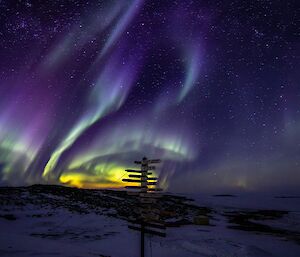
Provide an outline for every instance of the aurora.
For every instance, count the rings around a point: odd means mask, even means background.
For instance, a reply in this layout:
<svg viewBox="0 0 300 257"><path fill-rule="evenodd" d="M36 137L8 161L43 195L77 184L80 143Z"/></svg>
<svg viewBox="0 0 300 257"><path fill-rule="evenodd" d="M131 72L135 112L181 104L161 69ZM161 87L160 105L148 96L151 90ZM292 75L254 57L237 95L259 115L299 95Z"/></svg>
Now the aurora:
<svg viewBox="0 0 300 257"><path fill-rule="evenodd" d="M114 1L82 1L58 3L52 1L41 4L34 1L1 1L0 57L0 185L60 184L84 188L112 188L121 187L125 169L134 167L132 162L145 156L164 160L157 170L160 185L171 191L274 191L299 191L300 139L300 95L297 54L299 46L296 36L297 25L291 21L296 6L282 4L282 15L273 9L265 13L269 21L265 23L263 15L246 19L241 13L247 12L247 5L243 3L206 3L199 1L150 1L136 0ZM266 9L266 3L259 3L257 8Z"/></svg>

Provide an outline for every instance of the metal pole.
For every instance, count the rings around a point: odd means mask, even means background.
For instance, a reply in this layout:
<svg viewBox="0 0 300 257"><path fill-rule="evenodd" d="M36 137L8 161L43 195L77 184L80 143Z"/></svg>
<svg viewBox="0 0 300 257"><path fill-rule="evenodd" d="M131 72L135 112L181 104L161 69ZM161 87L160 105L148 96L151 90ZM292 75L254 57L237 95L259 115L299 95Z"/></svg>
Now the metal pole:
<svg viewBox="0 0 300 257"><path fill-rule="evenodd" d="M145 233L144 228L145 230L144 221L142 217L141 222L141 257L144 257L145 255ZM147 176L148 168L148 164L147 159L145 156L142 160L141 167L141 173L142 177L141 180L144 181L145 181L145 176ZM142 187L141 191L145 193L147 193L147 182L141 182L141 187Z"/></svg>
<svg viewBox="0 0 300 257"><path fill-rule="evenodd" d="M144 225L142 221L141 226L141 257L145 257L145 240Z"/></svg>

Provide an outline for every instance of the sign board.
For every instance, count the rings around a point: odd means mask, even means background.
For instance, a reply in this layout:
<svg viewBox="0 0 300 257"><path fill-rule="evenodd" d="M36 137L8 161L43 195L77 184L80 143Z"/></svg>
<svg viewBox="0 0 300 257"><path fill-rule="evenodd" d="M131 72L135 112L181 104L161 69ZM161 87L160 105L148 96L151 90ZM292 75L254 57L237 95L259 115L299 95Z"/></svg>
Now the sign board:
<svg viewBox="0 0 300 257"><path fill-rule="evenodd" d="M137 227L139 226L128 225L128 228L146 233L159 236L164 237L166 237L166 233L164 232L159 232L161 231L152 230L147 228Z"/></svg>
<svg viewBox="0 0 300 257"><path fill-rule="evenodd" d="M128 182L139 183L144 182L144 181L136 179L122 179L123 182Z"/></svg>
<svg viewBox="0 0 300 257"><path fill-rule="evenodd" d="M148 160L148 163L159 163L162 161L159 159L155 159L151 160Z"/></svg>
<svg viewBox="0 0 300 257"><path fill-rule="evenodd" d="M129 174L128 177L131 178L139 178L145 180L150 180L153 181L158 179L155 177L149 177L141 175L133 175Z"/></svg>
<svg viewBox="0 0 300 257"><path fill-rule="evenodd" d="M151 193L140 193L140 197L149 198L160 198L163 196L161 194Z"/></svg>
<svg viewBox="0 0 300 257"><path fill-rule="evenodd" d="M157 221L152 222L152 221L150 222L138 220L129 220L130 223L140 225L144 225L146 227L152 227L160 229L166 229L165 223L161 222L155 222Z"/></svg>
<svg viewBox="0 0 300 257"><path fill-rule="evenodd" d="M156 199L148 198L140 198L140 202L142 203L149 204L156 203Z"/></svg>
<svg viewBox="0 0 300 257"><path fill-rule="evenodd" d="M147 182L147 185L157 185L157 182Z"/></svg>
<svg viewBox="0 0 300 257"><path fill-rule="evenodd" d="M151 172L147 172L147 169L146 171L138 170L126 169L128 170L124 170L131 173L146 173L146 175L152 175L152 173Z"/></svg>
<svg viewBox="0 0 300 257"><path fill-rule="evenodd" d="M140 170L126 169L125 171L129 172L138 173L142 173L142 171Z"/></svg>
<svg viewBox="0 0 300 257"><path fill-rule="evenodd" d="M157 177L147 177L147 180L151 180L154 181L158 179Z"/></svg>
<svg viewBox="0 0 300 257"><path fill-rule="evenodd" d="M126 189L140 189L144 188L147 189L147 186L125 186Z"/></svg>
<svg viewBox="0 0 300 257"><path fill-rule="evenodd" d="M148 191L150 192L163 191L163 189L159 188L149 188Z"/></svg>
<svg viewBox="0 0 300 257"><path fill-rule="evenodd" d="M149 163L147 164L152 163L159 163L162 161L159 159L155 159L151 160L147 160L139 161L134 161L135 164L146 164Z"/></svg>
<svg viewBox="0 0 300 257"><path fill-rule="evenodd" d="M142 179L147 179L147 176L137 175L133 174L135 175L129 174L128 177L133 178L142 178L140 179L144 178Z"/></svg>

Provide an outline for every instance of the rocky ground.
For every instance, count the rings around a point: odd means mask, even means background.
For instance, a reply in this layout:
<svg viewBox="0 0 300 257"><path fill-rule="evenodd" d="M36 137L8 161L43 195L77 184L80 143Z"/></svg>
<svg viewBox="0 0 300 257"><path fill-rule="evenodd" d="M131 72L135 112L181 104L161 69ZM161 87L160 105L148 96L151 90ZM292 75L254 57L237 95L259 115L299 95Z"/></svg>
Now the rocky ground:
<svg viewBox="0 0 300 257"><path fill-rule="evenodd" d="M138 219L140 203L138 196L128 195L126 191L116 190L103 190L81 189L50 185L36 185L28 187L4 187L0 188L0 217L12 220L17 218L9 211L12 206L21 209L27 205L34 205L43 207L54 210L58 208L64 208L73 213L84 214L93 213L126 220ZM184 225L193 224L193 217L200 215L205 215L209 216L212 210L208 208L198 206L192 203L193 200L182 196L164 194L155 204L151 204L151 208L160 211L160 216L166 225L170 227ZM45 215L52 216L51 211ZM33 218L39 217L37 213Z"/></svg>
<svg viewBox="0 0 300 257"><path fill-rule="evenodd" d="M129 235L135 237L137 233L127 229L129 222L139 217L139 211L140 203L138 197L121 190L89 190L50 185L36 185L28 187L0 187L0 224L2 228L0 235L0 256L31 256L40 255L35 248L34 252L30 244L35 237L42 245L46 241L48 246L54 240L70 245L70 249L78 242L90 244L96 242L122 242L129 239L123 237ZM164 194L157 203L152 204L152 208L159 211L161 221L167 228L167 239L154 239L157 245L156 249L161 249L153 256L168 256L167 253L177 248L176 253L187 256L282 256L272 252L273 242L285 242L282 247L292 251L287 252L285 256L300 256L300 233L299 212L291 212L287 210L236 208L220 208L215 206L203 205L186 197L172 194ZM91 253L91 256L133 256L132 253L115 249L112 252L103 245L102 248L104 252ZM265 250L263 243L258 250L249 243L249 238L259 236L271 244ZM209 217L209 223L204 226L195 225L195 217ZM221 202L226 198L236 198L231 195L215 195L214 198L219 198ZM245 236L246 241L240 242L237 235ZM65 256L74 256L71 249ZM56 255L64 255L64 250L60 250ZM48 251L43 255L50 256L52 251ZM16 251L14 241L18 244ZM22 245L23 238L27 243ZM238 239L233 241L232 235ZM237 234L233 231L242 231ZM77 256L85 256L81 254Z"/></svg>

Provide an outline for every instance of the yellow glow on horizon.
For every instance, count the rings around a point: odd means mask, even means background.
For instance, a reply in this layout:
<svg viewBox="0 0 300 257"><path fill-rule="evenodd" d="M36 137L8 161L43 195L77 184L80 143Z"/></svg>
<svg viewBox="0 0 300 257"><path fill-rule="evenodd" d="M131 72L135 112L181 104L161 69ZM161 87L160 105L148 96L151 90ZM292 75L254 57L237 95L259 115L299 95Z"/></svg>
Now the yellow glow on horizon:
<svg viewBox="0 0 300 257"><path fill-rule="evenodd" d="M125 186L120 183L117 183L113 181L107 181L103 182L97 177L99 176L76 173L65 173L61 175L59 179L60 183L79 188L119 188L123 186Z"/></svg>
<svg viewBox="0 0 300 257"><path fill-rule="evenodd" d="M78 171L74 171L70 170L70 171L63 172L59 178L59 182L66 185L79 188L90 188L88 189L97 188L121 188L127 186L136 186L140 184L136 183L132 183L126 182L126 183L121 180L124 178L128 178L128 173L124 170L129 168L127 167L119 166L115 164L111 163L104 163L102 164L98 164L95 168L92 173L87 173L83 170L82 172ZM152 170L154 176L156 175Z"/></svg>

